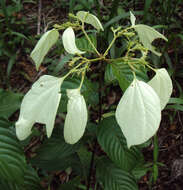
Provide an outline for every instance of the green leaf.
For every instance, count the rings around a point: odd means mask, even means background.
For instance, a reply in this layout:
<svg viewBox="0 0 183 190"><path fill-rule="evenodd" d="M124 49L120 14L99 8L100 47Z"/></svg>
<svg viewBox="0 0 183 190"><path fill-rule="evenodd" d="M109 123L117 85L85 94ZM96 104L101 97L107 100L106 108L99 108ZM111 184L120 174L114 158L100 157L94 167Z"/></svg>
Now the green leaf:
<svg viewBox="0 0 183 190"><path fill-rule="evenodd" d="M59 32L57 30L53 29L48 31L47 31L41 38L38 42L35 47L31 53L31 57L34 61L36 65L36 69L38 70L45 56L53 45L55 44L59 37Z"/></svg>
<svg viewBox="0 0 183 190"><path fill-rule="evenodd" d="M105 75L104 76L105 82L109 84L117 80L113 72L113 70L111 64L107 64L105 68Z"/></svg>
<svg viewBox="0 0 183 190"><path fill-rule="evenodd" d="M3 180L7 180L12 183L23 184L24 180L25 164L25 157L22 149L15 136L9 128L4 128L1 124L0 129L0 174L0 178Z"/></svg>
<svg viewBox="0 0 183 190"><path fill-rule="evenodd" d="M183 104L183 98L170 98L168 104Z"/></svg>
<svg viewBox="0 0 183 190"><path fill-rule="evenodd" d="M59 128L55 130L55 131L50 139L46 139L46 140L41 147L37 150L36 155L31 161L32 164L37 166L47 171L54 171L63 170L77 163L79 158L75 155L75 153L78 149L79 145L78 144L72 145L65 143L65 141L62 134L62 130Z"/></svg>
<svg viewBox="0 0 183 190"><path fill-rule="evenodd" d="M161 113L160 100L158 96L153 89L153 88L144 82L134 79L134 80L125 92L118 105L116 111L116 118L119 125L120 126L123 133L127 140L127 144L129 148L133 145L136 145L141 144L145 142L153 136L156 132L158 130L161 118Z"/></svg>
<svg viewBox="0 0 183 190"><path fill-rule="evenodd" d="M40 179L37 174L37 173L31 166L27 166L27 170L26 170L24 178L25 178L24 185L25 188L26 186L26 190L41 190L43 189L40 184Z"/></svg>
<svg viewBox="0 0 183 190"><path fill-rule="evenodd" d="M95 52L95 51L91 45L88 41L84 35L83 37L79 38L76 39L76 43L77 47L83 51L90 52L92 53ZM97 44L96 35L92 34L90 34L88 35L92 43L93 43L96 48L97 46Z"/></svg>
<svg viewBox="0 0 183 190"><path fill-rule="evenodd" d="M133 80L133 74L129 65L124 62L120 61L117 61L110 64L112 67L112 71L114 75L117 79L119 83L120 87L123 91L125 91ZM139 80L147 81L149 80L145 68L138 65L137 68L137 70L134 66L136 75Z"/></svg>
<svg viewBox="0 0 183 190"><path fill-rule="evenodd" d="M8 118L16 111L20 108L21 101L23 96L21 95L23 94L15 93L14 93L10 91L5 91L1 89L0 90L0 117L4 117Z"/></svg>
<svg viewBox="0 0 183 190"><path fill-rule="evenodd" d="M21 105L20 114L18 121L16 123L16 132L17 136L20 140L24 140L25 139L31 134L31 130L34 123L36 122L41 123L46 125L47 136L50 137L53 129L56 115L60 100L61 96L60 91L60 87L63 81L63 78L57 78L52 76L47 75L41 76L40 79L34 83L32 87L24 97Z"/></svg>
<svg viewBox="0 0 183 190"><path fill-rule="evenodd" d="M63 33L62 39L64 48L69 54L83 54L86 52L81 51L76 47L75 40L75 35L73 30L72 27L70 27L66 29Z"/></svg>
<svg viewBox="0 0 183 190"><path fill-rule="evenodd" d="M3 180L1 178L0 183L0 189L5 190L20 190L20 187L15 183L9 182L11 181Z"/></svg>
<svg viewBox="0 0 183 190"><path fill-rule="evenodd" d="M138 187L133 176L129 173L117 167L112 163L109 160L103 159L99 161L97 165L97 177L103 184L105 190L138 190Z"/></svg>
<svg viewBox="0 0 183 190"><path fill-rule="evenodd" d="M146 48L158 56L162 55L160 54L162 53L157 52L154 47L153 47L151 43L156 39L158 38L165 39L163 40L168 41L166 37L165 36L161 34L153 28L149 26L141 24L137 24L139 25L135 25L134 28L138 34L138 35L140 39L140 40L144 46Z"/></svg>
<svg viewBox="0 0 183 190"><path fill-rule="evenodd" d="M98 18L94 15L84 11L80 11L78 12L77 12L76 16L83 22L90 24L99 31L102 30L102 31L104 30L102 25Z"/></svg>
<svg viewBox="0 0 183 190"><path fill-rule="evenodd" d="M156 70L156 74L148 83L155 91L158 95L160 99L161 109L162 110L164 109L169 100L172 93L173 88L171 79L166 69L162 68Z"/></svg>
<svg viewBox="0 0 183 190"><path fill-rule="evenodd" d="M70 144L74 144L83 136L86 126L88 117L86 104L84 98L80 93L80 91L77 87L77 89L69 89L68 88L67 93L69 100L67 106L67 112L64 125L64 137L66 142Z"/></svg>
<svg viewBox="0 0 183 190"><path fill-rule="evenodd" d="M130 149L128 149L126 145L126 141L121 131L119 126L116 121L114 117L108 117L110 118L103 119L99 125L97 138L99 143L102 148L107 154L112 161L114 161L115 164L121 168L126 171L131 171L138 163L143 162L143 156L140 151L136 148L134 147Z"/></svg>

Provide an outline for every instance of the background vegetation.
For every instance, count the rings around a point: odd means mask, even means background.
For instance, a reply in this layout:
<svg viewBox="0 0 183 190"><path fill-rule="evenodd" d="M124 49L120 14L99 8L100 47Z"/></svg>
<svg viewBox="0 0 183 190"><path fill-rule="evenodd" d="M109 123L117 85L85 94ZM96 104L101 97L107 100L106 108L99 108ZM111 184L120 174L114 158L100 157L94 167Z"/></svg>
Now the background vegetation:
<svg viewBox="0 0 183 190"><path fill-rule="evenodd" d="M183 152L183 125L182 121L183 101L183 17L183 5L182 0L148 0L144 1L140 0L123 1L117 0L69 0L40 1L30 0L0 0L0 7L0 189L9 190L34 190L49 189L53 190L92 189L108 189L112 190L125 189L159 189L181 189L183 185L180 179L183 174L182 156ZM110 65L101 70L98 66L94 64L84 83L82 90L88 105L91 116L84 136L81 141L73 146L66 144L61 133L66 110L67 97L64 93L66 88L75 88L80 84L77 77L71 78L64 82L62 89L63 95L57 117L54 132L49 140L45 135L45 128L37 123L30 138L22 142L18 141L15 134L14 124L18 117L20 105L24 94L29 90L32 84L43 74L58 76L66 71L68 67L65 63L70 59L70 55L65 55L61 40L54 46L45 60L39 71L35 71L35 66L29 56L31 51L42 34L57 23L61 24L68 19L68 13L75 13L80 10L89 11L97 16L103 24L105 30L104 34L100 34L97 40L94 34L90 36L101 51L105 49L112 39L112 33L110 27L129 25L129 10L133 11L139 22L152 26L169 38L167 43L158 40L154 42L162 54L161 58L149 53L148 59L156 68L165 67L173 79L174 90L172 97L162 114L162 122L157 136L151 141L128 150L125 141L115 120L110 118L106 113L113 112L122 94L120 88L116 84L116 79L113 72L120 71L128 80L130 77L129 68L111 68ZM110 54L112 58L117 57L126 46L119 40L111 49ZM84 38L78 42L78 47L89 50L91 49ZM101 118L105 118L97 125Z"/></svg>

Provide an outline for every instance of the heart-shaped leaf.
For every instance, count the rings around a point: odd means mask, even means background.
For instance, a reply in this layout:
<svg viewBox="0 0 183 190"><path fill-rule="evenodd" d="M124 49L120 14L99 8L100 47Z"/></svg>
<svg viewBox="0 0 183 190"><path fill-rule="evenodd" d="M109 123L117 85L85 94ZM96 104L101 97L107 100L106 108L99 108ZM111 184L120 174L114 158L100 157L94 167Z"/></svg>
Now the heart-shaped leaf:
<svg viewBox="0 0 183 190"><path fill-rule="evenodd" d="M116 112L116 117L117 121L120 126L123 133L127 140L127 143L128 147L135 145L141 144L145 142L155 134L158 129L160 123L161 117L161 115L160 100L158 96L151 86L150 86L144 82L134 79L130 86L128 87L120 101L117 107Z"/></svg>

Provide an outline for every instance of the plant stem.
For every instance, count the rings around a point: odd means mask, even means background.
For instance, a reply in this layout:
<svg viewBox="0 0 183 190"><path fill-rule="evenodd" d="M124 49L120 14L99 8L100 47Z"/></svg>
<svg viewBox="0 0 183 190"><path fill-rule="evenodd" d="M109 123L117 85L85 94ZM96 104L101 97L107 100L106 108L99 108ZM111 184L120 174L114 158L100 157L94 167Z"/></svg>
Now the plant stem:
<svg viewBox="0 0 183 190"><path fill-rule="evenodd" d="M84 22L82 22L82 29L81 27L82 31L86 37L88 41L92 47L99 57L102 56L100 54L90 39L88 35L84 29Z"/></svg>
<svg viewBox="0 0 183 190"><path fill-rule="evenodd" d="M102 69L100 69L99 76L99 105L98 116L98 120L100 123L102 116L102 87L103 73ZM94 144L92 155L91 161L90 163L90 167L88 179L87 190L91 189L90 188L91 182L91 178L93 173L94 161L96 151L97 143L97 139L96 137ZM99 67L102 68L102 61L100 61Z"/></svg>
<svg viewBox="0 0 183 190"><path fill-rule="evenodd" d="M117 36L114 36L113 40L112 40L104 54L104 58L108 53L108 52L111 48L117 38Z"/></svg>

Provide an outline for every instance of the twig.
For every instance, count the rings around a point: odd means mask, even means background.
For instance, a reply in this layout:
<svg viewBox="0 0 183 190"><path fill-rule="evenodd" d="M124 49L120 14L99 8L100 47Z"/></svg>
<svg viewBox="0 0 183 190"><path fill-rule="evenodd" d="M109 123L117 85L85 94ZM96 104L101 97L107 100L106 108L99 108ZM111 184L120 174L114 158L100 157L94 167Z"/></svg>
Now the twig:
<svg viewBox="0 0 183 190"><path fill-rule="evenodd" d="M42 4L42 0L39 0L38 9L38 16L37 29L37 35L40 35L40 31L41 21L41 16Z"/></svg>
<svg viewBox="0 0 183 190"><path fill-rule="evenodd" d="M101 68L99 75L99 107L98 116L98 120L100 123L102 116L102 91L101 93L102 89L102 86L103 72ZM91 189L90 188L92 175L93 174L94 162L95 155L96 151L97 143L97 139L95 139L94 145L93 149L92 156L90 164L90 167L88 179L87 190ZM102 68L102 61L100 61L99 67Z"/></svg>

